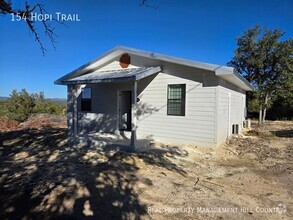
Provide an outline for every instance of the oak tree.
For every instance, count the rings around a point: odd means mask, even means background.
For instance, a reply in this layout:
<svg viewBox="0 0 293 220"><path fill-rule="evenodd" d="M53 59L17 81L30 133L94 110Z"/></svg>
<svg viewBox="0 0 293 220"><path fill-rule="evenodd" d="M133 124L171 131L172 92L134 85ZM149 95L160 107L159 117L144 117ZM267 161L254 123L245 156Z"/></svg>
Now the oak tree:
<svg viewBox="0 0 293 220"><path fill-rule="evenodd" d="M269 108L270 101L276 96L278 92L284 91L284 88L291 84L292 84L293 60L293 40L292 38L282 41L281 38L285 33L278 29L274 30L269 30L266 28L258 25L245 31L241 37L236 38L237 44L237 49L234 51L235 55L228 65L233 67L245 77L248 81L254 85L257 91L257 97L259 109L259 124L261 124L265 121L267 109Z"/></svg>

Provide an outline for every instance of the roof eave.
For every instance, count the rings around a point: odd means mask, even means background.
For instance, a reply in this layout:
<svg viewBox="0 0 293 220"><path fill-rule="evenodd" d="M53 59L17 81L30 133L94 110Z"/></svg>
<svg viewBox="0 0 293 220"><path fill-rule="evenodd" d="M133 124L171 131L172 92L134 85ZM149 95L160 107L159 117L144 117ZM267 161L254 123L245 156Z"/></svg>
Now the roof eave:
<svg viewBox="0 0 293 220"><path fill-rule="evenodd" d="M253 91L254 87L240 74L231 67L222 66L211 64L198 62L169 56L141 50L126 47L122 46L118 46L89 62L81 66L75 70L56 80L53 84L62 85L68 85L67 80L82 75L86 73L97 69L106 63L111 61L116 57L124 53L130 53L130 54L148 58L153 59L161 60L167 62L173 63L205 70L213 71L219 77L233 84L234 84L247 91Z"/></svg>
<svg viewBox="0 0 293 220"><path fill-rule="evenodd" d="M219 67L221 67L218 65L205 63L193 61L185 59L174 57L156 53L131 48L122 46L118 46L107 52L87 63L74 70L60 78L55 81L54 83L60 85L64 85L62 81L71 78L78 76L90 71L97 69L106 63L112 60L116 57L123 54L124 53L129 53L133 55L139 56L147 58L161 60L167 62L184 65L187 66L205 70L213 71Z"/></svg>
<svg viewBox="0 0 293 220"><path fill-rule="evenodd" d="M88 84L105 83L116 83L123 82L134 81L136 80L135 77L131 76L133 77L125 77L109 79L105 79L91 80L85 80L69 81L65 81L64 80L63 85L73 85L84 84Z"/></svg>
<svg viewBox="0 0 293 220"><path fill-rule="evenodd" d="M246 91L254 91L254 87L239 73L233 68L231 67L221 66L221 67L215 70L215 74L219 77L237 86Z"/></svg>
<svg viewBox="0 0 293 220"><path fill-rule="evenodd" d="M120 46L118 46L107 52L99 56L74 70L54 81L54 84L61 85L66 85L63 81L69 78L75 77L92 70L99 66L103 65L106 62L114 58L119 55L120 51Z"/></svg>
<svg viewBox="0 0 293 220"><path fill-rule="evenodd" d="M160 72L162 67L158 66L157 67L153 67L136 75L132 76L124 77L111 78L99 79L90 79L74 80L74 77L73 79L65 80L62 81L62 85L84 84L103 83L114 83L130 81L137 81L144 78L149 76Z"/></svg>
<svg viewBox="0 0 293 220"><path fill-rule="evenodd" d="M200 62L198 62L186 59L174 57L162 54L147 51L131 48L122 46L118 46L117 49L123 51L123 53L130 53L130 54L139 56L147 58L159 60L171 63L173 63L196 68L201 69L212 71L214 71L221 66L218 65Z"/></svg>

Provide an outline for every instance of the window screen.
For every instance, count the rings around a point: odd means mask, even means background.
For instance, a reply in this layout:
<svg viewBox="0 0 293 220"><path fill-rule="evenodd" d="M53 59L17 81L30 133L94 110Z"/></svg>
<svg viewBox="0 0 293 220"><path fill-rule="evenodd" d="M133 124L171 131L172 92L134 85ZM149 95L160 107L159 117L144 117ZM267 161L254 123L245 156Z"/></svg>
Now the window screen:
<svg viewBox="0 0 293 220"><path fill-rule="evenodd" d="M82 89L81 98L81 111L91 111L91 88L84 88Z"/></svg>
<svg viewBox="0 0 293 220"><path fill-rule="evenodd" d="M178 84L174 85L168 85L168 94L167 111L167 115L184 116L185 116L185 101L186 85L184 84Z"/></svg>

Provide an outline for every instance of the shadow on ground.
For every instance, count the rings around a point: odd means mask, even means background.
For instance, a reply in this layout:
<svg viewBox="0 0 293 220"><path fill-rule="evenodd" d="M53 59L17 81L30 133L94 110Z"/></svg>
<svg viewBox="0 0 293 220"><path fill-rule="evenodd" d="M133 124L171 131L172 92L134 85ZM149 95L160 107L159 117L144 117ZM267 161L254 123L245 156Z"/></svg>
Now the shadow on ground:
<svg viewBox="0 0 293 220"><path fill-rule="evenodd" d="M271 131L272 133L278 137L285 138L292 138L293 136L293 130L289 130L291 129L287 130L283 130Z"/></svg>
<svg viewBox="0 0 293 220"><path fill-rule="evenodd" d="M140 167L137 163L151 164L186 175L184 171L169 159L175 156L182 156L186 154L175 147L164 148L160 150L136 153L128 153L116 151L104 151L90 147L78 149L68 148L66 140L66 129L56 128L46 128L42 130L31 129L7 132L0 132L0 191L0 219L83 219L88 218L101 219L139 219L143 216L147 216L147 206L140 201L138 193L135 187L138 181L151 186L153 182L147 178L139 179L136 174Z"/></svg>

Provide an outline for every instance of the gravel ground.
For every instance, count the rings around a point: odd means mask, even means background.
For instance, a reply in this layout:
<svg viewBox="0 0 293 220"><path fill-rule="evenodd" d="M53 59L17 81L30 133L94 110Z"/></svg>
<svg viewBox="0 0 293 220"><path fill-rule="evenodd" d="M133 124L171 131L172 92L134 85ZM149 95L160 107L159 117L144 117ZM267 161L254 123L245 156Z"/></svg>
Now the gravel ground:
<svg viewBox="0 0 293 220"><path fill-rule="evenodd" d="M293 184L292 147L293 122L268 122L260 128L253 125L253 130L245 132L244 136L233 137L225 144L215 149L198 147L190 145L178 146L166 146L156 143L152 147L146 148L134 153L129 153L113 151L104 151L93 146L77 149L68 147L66 139L65 119L58 118L59 122L49 123L50 119L41 119L51 126L41 126L31 127L23 125L17 129L0 132L0 192L0 219L83 219L87 218L98 219L277 219L293 219L292 200ZM38 120L31 119L33 125Z"/></svg>

